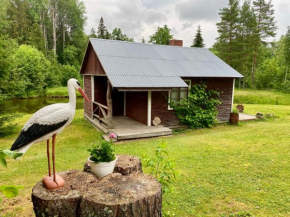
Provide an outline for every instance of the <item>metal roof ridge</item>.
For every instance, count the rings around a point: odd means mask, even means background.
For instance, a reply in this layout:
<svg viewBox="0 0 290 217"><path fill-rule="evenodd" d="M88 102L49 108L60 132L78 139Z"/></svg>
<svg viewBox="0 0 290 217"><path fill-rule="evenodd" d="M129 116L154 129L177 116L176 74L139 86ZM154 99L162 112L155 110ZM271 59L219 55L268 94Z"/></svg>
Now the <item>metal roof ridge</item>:
<svg viewBox="0 0 290 217"><path fill-rule="evenodd" d="M118 43L125 43L138 44L143 45L158 46L169 47L178 48L195 49L207 50L211 52L208 48L191 47L178 46L166 45L155 44L147 43L137 42L125 41L117 40L105 39L93 38L89 38L89 40L93 40L106 41Z"/></svg>

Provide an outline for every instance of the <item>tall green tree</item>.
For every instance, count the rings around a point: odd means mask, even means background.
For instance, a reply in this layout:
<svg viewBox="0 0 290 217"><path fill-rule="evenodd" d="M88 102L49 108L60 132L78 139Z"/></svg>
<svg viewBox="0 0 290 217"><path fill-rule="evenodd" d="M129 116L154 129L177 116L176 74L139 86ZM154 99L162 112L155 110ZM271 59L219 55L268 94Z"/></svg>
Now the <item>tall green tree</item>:
<svg viewBox="0 0 290 217"><path fill-rule="evenodd" d="M202 48L206 46L205 45L203 42L204 42L201 32L201 27L199 24L198 29L196 35L193 41L193 45L192 43L191 47L198 47Z"/></svg>
<svg viewBox="0 0 290 217"><path fill-rule="evenodd" d="M46 86L45 79L47 76L51 65L49 61L45 58L44 54L39 51L35 48L27 45L21 45L16 51L13 57L14 66L10 74L10 78L8 82L8 86L13 86L16 88L18 88L17 93L19 95L26 93L28 97L31 91L41 91ZM15 81L19 81L16 83L15 85Z"/></svg>
<svg viewBox="0 0 290 217"><path fill-rule="evenodd" d="M237 57L237 43L239 24L239 10L240 12L239 4L239 0L229 0L228 7L227 7L220 9L220 10L219 14L221 18L221 22L220 22L216 24L217 26L219 35L218 40L218 46L221 57L224 60L230 65L235 68L238 61L236 57Z"/></svg>
<svg viewBox="0 0 290 217"><path fill-rule="evenodd" d="M114 40L129 41L134 42L134 39L133 38L129 38L126 34L123 34L121 29L116 27L117 28L114 28L111 34L111 39Z"/></svg>
<svg viewBox="0 0 290 217"><path fill-rule="evenodd" d="M238 64L236 69L244 75L243 82L244 83L240 84L242 79L239 79L239 87L240 89L243 84L243 88L250 83L249 79L251 78L252 70L252 62L255 49L253 42L255 38L256 27L257 25L256 21L256 17L253 9L249 0L245 0L243 4L240 11L240 23L238 31L238 49L239 53L237 54L239 58L239 64Z"/></svg>
<svg viewBox="0 0 290 217"><path fill-rule="evenodd" d="M89 37L90 38L97 38L97 35L95 30L93 26L90 32Z"/></svg>
<svg viewBox="0 0 290 217"><path fill-rule="evenodd" d="M290 63L290 26L288 26L288 28L287 32L285 36L284 47L284 54L286 66L285 81L286 83L288 74L289 71Z"/></svg>
<svg viewBox="0 0 290 217"><path fill-rule="evenodd" d="M97 34L97 38L104 39L109 39L110 37L110 35L104 23L104 21L103 17L101 17L99 23Z"/></svg>
<svg viewBox="0 0 290 217"><path fill-rule="evenodd" d="M11 38L16 39L19 44L26 44L31 45L35 47L40 50L44 48L44 42L42 36L41 30L37 22L33 18L31 11L31 5L29 0L10 0L10 3L7 9L7 19L9 23L6 27L6 33L8 33Z"/></svg>
<svg viewBox="0 0 290 217"><path fill-rule="evenodd" d="M253 7L255 12L257 25L256 28L256 36L254 41L253 42L255 45L255 51L253 59L253 64L252 66L253 68L251 81L253 85L255 81L255 72L259 55L259 48L260 48L262 44L266 44L268 43L267 39L270 37L275 37L277 28L274 16L275 9L274 11L274 9L271 0L267 2L264 0L254 0L253 3Z"/></svg>
<svg viewBox="0 0 290 217"><path fill-rule="evenodd" d="M156 31L153 35L150 36L150 40L147 42L149 43L165 45L168 45L170 40L173 39L173 35L171 33L171 29L168 28L167 25L162 26L164 27L158 27Z"/></svg>

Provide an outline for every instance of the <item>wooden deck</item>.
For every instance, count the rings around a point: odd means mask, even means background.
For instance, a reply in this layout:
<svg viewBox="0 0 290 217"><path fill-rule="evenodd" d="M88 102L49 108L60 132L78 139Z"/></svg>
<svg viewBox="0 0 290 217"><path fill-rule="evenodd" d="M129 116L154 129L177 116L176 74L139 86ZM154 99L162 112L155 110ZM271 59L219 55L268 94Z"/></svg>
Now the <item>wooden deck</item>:
<svg viewBox="0 0 290 217"><path fill-rule="evenodd" d="M120 116L114 116L113 119L113 128L108 130L102 125L100 125L98 121L94 119L92 119L85 114L84 113L84 117L89 120L92 124L100 130L101 130L105 133L109 133L112 132L116 134L117 136L117 141L124 140L132 139L145 138L161 136L172 135L172 131L170 128L162 126L148 126L143 124L128 117ZM108 135L104 135L103 138L107 140L108 140Z"/></svg>
<svg viewBox="0 0 290 217"><path fill-rule="evenodd" d="M255 120L258 118L256 116L243 113L239 113L239 121L248 121Z"/></svg>
<svg viewBox="0 0 290 217"><path fill-rule="evenodd" d="M117 135L117 139L118 141L122 140L131 139L143 138L154 137L159 136L172 135L172 130L166 127L162 126L148 126L143 124L128 117L120 116L114 116L113 119L113 128L108 131L115 133Z"/></svg>

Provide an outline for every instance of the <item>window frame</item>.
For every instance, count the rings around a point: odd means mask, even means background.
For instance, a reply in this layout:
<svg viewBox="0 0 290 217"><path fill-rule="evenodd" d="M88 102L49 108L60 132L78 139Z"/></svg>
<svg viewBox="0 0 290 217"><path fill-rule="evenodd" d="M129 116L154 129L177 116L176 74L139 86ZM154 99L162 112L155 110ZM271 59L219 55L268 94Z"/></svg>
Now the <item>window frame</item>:
<svg viewBox="0 0 290 217"><path fill-rule="evenodd" d="M170 102L171 96L170 98L172 90L169 90L168 93L168 110L175 110L171 107L170 106ZM185 82L188 84L187 91L188 93L187 98L189 95L189 91L191 88L191 80L187 79L185 79L184 82ZM182 88L178 87L178 97L179 97L178 101L182 100L180 98L181 89Z"/></svg>

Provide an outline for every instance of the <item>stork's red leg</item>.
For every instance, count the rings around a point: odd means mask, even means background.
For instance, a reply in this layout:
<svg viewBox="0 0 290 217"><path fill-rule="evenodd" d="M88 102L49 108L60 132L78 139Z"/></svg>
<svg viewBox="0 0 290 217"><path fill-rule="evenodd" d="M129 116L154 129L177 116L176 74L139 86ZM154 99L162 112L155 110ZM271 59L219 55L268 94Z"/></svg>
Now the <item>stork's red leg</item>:
<svg viewBox="0 0 290 217"><path fill-rule="evenodd" d="M49 138L47 141L47 154L48 164L48 168L49 176L51 176L51 172L50 161L49 145Z"/></svg>
<svg viewBox="0 0 290 217"><path fill-rule="evenodd" d="M53 167L53 180L56 184L57 182L56 183L56 178L55 163L55 143L56 135L55 133L52 137L52 153Z"/></svg>

